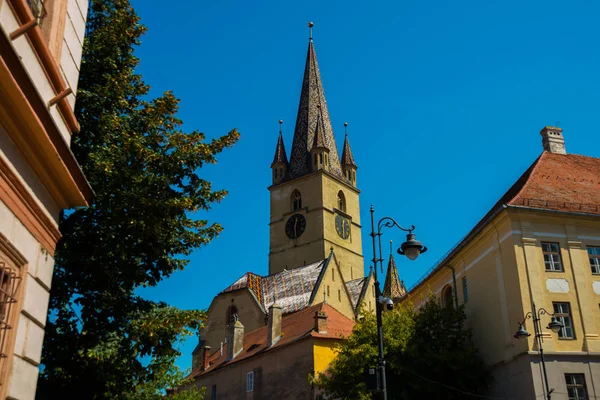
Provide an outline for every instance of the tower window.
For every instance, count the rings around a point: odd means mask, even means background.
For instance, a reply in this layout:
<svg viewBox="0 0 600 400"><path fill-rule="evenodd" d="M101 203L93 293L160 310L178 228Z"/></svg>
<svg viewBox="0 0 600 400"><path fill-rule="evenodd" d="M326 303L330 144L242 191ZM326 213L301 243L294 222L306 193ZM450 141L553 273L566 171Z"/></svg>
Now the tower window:
<svg viewBox="0 0 600 400"><path fill-rule="evenodd" d="M335 272L332 268L332 281L335 282Z"/></svg>
<svg viewBox="0 0 600 400"><path fill-rule="evenodd" d="M283 178L283 168L280 168L279 171L279 177L282 178Z"/></svg>
<svg viewBox="0 0 600 400"><path fill-rule="evenodd" d="M341 302L341 291L342 290L338 289L338 301Z"/></svg>
<svg viewBox="0 0 600 400"><path fill-rule="evenodd" d="M300 192L297 190L295 190L292 194L292 198L291 196L292 202L292 211L294 211L298 210L302 208L302 200Z"/></svg>
<svg viewBox="0 0 600 400"><path fill-rule="evenodd" d="M346 212L346 206L345 197L342 191L339 191L337 197L337 208L340 210L344 212Z"/></svg>
<svg viewBox="0 0 600 400"><path fill-rule="evenodd" d="M319 158L319 164L323 164L323 154L321 153L320 152L318 156Z"/></svg>

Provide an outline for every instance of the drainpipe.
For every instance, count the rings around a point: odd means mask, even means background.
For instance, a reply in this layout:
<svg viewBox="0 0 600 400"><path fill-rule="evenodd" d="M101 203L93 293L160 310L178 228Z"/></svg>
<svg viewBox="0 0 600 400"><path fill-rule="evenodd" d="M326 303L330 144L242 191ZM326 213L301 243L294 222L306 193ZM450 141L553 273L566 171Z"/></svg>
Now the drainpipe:
<svg viewBox="0 0 600 400"><path fill-rule="evenodd" d="M451 269L452 273L453 285L453 291L454 297L455 309L458 310L459 306L458 302L457 289L456 281L455 268L449 265L444 265L448 268Z"/></svg>

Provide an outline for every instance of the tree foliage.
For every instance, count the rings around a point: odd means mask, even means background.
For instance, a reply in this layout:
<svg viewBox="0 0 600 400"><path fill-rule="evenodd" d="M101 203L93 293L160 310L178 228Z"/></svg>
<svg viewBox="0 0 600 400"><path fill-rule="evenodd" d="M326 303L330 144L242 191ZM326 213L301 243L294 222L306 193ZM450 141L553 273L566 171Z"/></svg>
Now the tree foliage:
<svg viewBox="0 0 600 400"><path fill-rule="evenodd" d="M155 99L148 99L149 88L135 71L139 61L134 55L134 49L145 31L128 0L92 0L87 22L76 111L82 130L72 138L72 149L96 195L89 207L71 210L61 215L60 228L63 236L58 246L42 362L44 366L38 389L38 398L141 399L159 399L164 389L178 383L183 374L174 365L178 341L195 331L205 316L203 311L185 311L141 298L136 293L137 288L154 285L188 264L186 257L195 249L210 242L222 229L219 224L195 218L195 213L206 211L227 194L225 190L213 190L211 183L200 177L199 170L205 163L215 163L217 154L235 143L239 136L236 129L217 139L207 140L202 132L184 132L177 117L178 101L170 91ZM199 393L185 393L182 398L199 398Z"/></svg>
<svg viewBox="0 0 600 400"><path fill-rule="evenodd" d="M386 370L386 379L389 399L461 399L478 398L471 395L484 393L490 382L490 376L473 344L470 330L464 327L465 319L464 306L457 310L443 308L433 296L417 313L410 304L403 305L392 311L384 313L383 318ZM323 390L327 398L362 400L377 398L376 394L367 390L365 371L378 365L378 352L376 318L367 312L355 327L351 336L340 346L338 355L325 374L316 377L315 384Z"/></svg>

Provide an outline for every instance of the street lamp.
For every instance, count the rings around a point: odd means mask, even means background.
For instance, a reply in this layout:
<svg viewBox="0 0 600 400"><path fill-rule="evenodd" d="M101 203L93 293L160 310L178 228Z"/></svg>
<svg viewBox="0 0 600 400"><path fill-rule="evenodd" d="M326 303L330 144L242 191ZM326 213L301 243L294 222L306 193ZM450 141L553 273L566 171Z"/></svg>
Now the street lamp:
<svg viewBox="0 0 600 400"><path fill-rule="evenodd" d="M376 296L376 312L378 336L379 354L380 385L378 385L383 394L383 400L387 400L387 392L385 372L386 363L384 357L382 318L382 310L385 303L388 308L393 307L393 301L382 296L378 279L377 263L380 263L381 271L383 274L383 263L381 242L382 228L396 227L405 232L408 232L406 241L402 244L398 250L399 255L404 255L411 261L417 259L419 255L427 251L427 247L423 246L421 242L417 240L412 232L415 228L414 224L408 229L401 227L392 217L384 217L378 221L377 228L375 232L374 208L373 206L370 207L372 231L371 233L373 248L373 260L374 272ZM379 253L377 253L376 238L378 239L378 245Z"/></svg>
<svg viewBox="0 0 600 400"><path fill-rule="evenodd" d="M532 312L528 312L522 322L519 323L519 327L514 336L515 338L520 339L531 336L524 326L527 319L532 319L534 324L535 338L537 342L540 355L546 391L548 400L551 400L551 394L554 390L549 388L549 386L542 345L543 341L541 323L541 316L546 314L551 316L551 320L546 328L557 334L564 326L556 317L554 313L550 313L546 310L544 308L536 309L535 303L531 303L533 308Z"/></svg>

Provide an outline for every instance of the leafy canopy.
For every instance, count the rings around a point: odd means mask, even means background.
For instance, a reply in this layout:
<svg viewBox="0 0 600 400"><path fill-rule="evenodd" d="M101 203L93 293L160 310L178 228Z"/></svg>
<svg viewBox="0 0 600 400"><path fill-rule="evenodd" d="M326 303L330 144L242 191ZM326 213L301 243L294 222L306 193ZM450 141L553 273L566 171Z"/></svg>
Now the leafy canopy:
<svg viewBox="0 0 600 400"><path fill-rule="evenodd" d="M383 313L383 322L384 346L386 365L386 379L389 399L468 399L484 393L490 382L490 376L472 342L471 332L464 327L465 320L464 305L457 310L442 307L433 296L417 313L411 304L403 304L392 311ZM376 393L368 392L365 377L365 370L378 366L378 350L376 320L374 315L365 312L362 320L356 325L351 336L339 346L339 353L330 366L328 372L315 378L314 383L330 398L359 400L377 398Z"/></svg>
<svg viewBox="0 0 600 400"><path fill-rule="evenodd" d="M213 189L211 184L199 175L202 165L216 163L216 156L238 140L239 134L235 129L223 136L208 141L202 132L184 132L177 117L178 101L170 91L155 99L148 99L149 88L135 71L139 61L134 55L134 49L146 29L127 0L92 0L87 23L76 108L81 131L72 137L72 149L96 195L89 207L72 210L61 215L60 226L63 236L58 246L42 362L44 366L39 383L38 398L141 399L159 399L165 388L176 386L183 375L174 365L178 341L194 332L205 317L204 311L177 309L166 304L149 301L136 295L136 288L155 285L188 264L186 257L195 249L210 242L223 229L219 224L195 218L195 213L208 211L213 203L223 199L227 191ZM200 398L199 392L179 394L182 399Z"/></svg>

